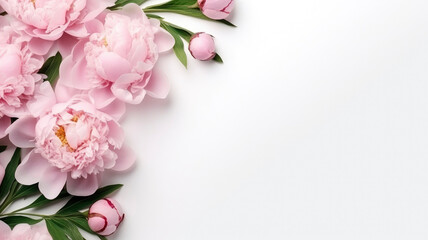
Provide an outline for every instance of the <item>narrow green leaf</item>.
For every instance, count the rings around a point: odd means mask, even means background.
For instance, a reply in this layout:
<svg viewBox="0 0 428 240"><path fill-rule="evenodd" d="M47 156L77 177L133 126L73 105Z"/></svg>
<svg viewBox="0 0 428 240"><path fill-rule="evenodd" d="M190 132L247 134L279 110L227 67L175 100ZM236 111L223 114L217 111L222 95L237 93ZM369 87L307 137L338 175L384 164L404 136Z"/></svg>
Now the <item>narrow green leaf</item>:
<svg viewBox="0 0 428 240"><path fill-rule="evenodd" d="M220 55L219 54L215 54L217 55L211 60L219 63L223 63L223 61Z"/></svg>
<svg viewBox="0 0 428 240"><path fill-rule="evenodd" d="M167 31L174 37L175 41L175 43L173 49L175 54L182 64L187 68L187 56L184 50L184 44L180 36L175 30L175 29L166 24L162 22L161 23L161 27L165 29Z"/></svg>
<svg viewBox="0 0 428 240"><path fill-rule="evenodd" d="M83 237L79 231L76 225L72 223L72 222L65 218L55 218L51 220L54 222L54 223L62 228L64 232L70 239L75 240L83 240Z"/></svg>
<svg viewBox="0 0 428 240"><path fill-rule="evenodd" d="M4 152L7 148L7 146L0 146L0 153Z"/></svg>
<svg viewBox="0 0 428 240"><path fill-rule="evenodd" d="M0 220L4 222L10 226L12 228L13 228L18 224L22 223L26 223L30 225L32 225L40 222L43 219L34 219L22 216L10 216L2 218Z"/></svg>
<svg viewBox="0 0 428 240"><path fill-rule="evenodd" d="M50 204L60 200L66 197L70 196L64 189L55 199L51 200L48 199L42 195L39 197L37 199L27 206L23 208L19 209L19 211L25 210L28 209L40 207L44 207Z"/></svg>
<svg viewBox="0 0 428 240"><path fill-rule="evenodd" d="M2 182L0 186L0 199L4 198L6 196L15 180L15 173L16 169L20 162L20 156L21 156L20 152L20 148L16 148L11 160L7 166L5 170L5 174Z"/></svg>
<svg viewBox="0 0 428 240"><path fill-rule="evenodd" d="M50 82L52 86L54 86L59 75L59 71L60 65L62 61L62 57L60 53L58 52L56 55L49 58L46 61L42 67L39 71L40 74L44 74L48 77L43 81L47 81Z"/></svg>
<svg viewBox="0 0 428 240"><path fill-rule="evenodd" d="M14 196L14 200L15 200L28 197L37 194L41 192L39 190L37 184L34 184L32 185L25 186L21 186L15 194Z"/></svg>
<svg viewBox="0 0 428 240"><path fill-rule="evenodd" d="M189 6L181 5L173 5L169 4L169 5L164 4L162 5L158 5L150 6L142 10L147 14L148 13L153 13L166 12L179 14L183 15L197 18L205 20L218 22L232 27L236 27L235 25L228 21L223 19L224 20L217 20L211 19L205 16L200 10L201 9L191 8L187 7Z"/></svg>
<svg viewBox="0 0 428 240"><path fill-rule="evenodd" d="M98 189L93 195L85 197L78 197L76 196L71 198L57 213L58 215L62 215L62 214L75 212L80 210L89 208L93 203L101 199L114 192L123 186L122 184L118 184L114 185L111 185Z"/></svg>
<svg viewBox="0 0 428 240"><path fill-rule="evenodd" d="M45 219L46 225L48 230L50 234L54 240L69 240L62 226L58 225L56 221L52 219Z"/></svg>

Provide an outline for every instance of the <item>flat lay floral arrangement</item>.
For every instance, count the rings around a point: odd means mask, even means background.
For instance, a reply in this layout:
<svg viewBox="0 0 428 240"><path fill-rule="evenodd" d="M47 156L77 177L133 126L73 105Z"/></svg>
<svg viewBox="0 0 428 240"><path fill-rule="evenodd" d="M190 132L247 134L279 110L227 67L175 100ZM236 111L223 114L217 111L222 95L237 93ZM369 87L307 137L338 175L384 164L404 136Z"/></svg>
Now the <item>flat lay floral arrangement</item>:
<svg viewBox="0 0 428 240"><path fill-rule="evenodd" d="M104 239L115 232L126 216L118 202L108 196L121 188L120 184L105 186L103 182L103 174L111 171L122 172L130 168L138 161L132 150L124 145L125 136L119 120L126 112L126 104L140 104L146 96L162 99L167 97L169 90L168 71L157 67L159 57L172 51L186 68L188 54L201 61L214 61L222 63L221 57L216 53L214 39L210 34L194 32L165 20L159 14L168 12L216 22L234 27L232 23L226 20L233 8L233 0L173 0L160 4L150 4L149 0L0 0L0 207L0 240L43 240L84 239L82 231ZM39 214L45 208L55 203L62 203L61 207L52 215ZM13 203L31 197L35 199L20 209L12 208ZM189 45L186 51L185 42Z"/></svg>

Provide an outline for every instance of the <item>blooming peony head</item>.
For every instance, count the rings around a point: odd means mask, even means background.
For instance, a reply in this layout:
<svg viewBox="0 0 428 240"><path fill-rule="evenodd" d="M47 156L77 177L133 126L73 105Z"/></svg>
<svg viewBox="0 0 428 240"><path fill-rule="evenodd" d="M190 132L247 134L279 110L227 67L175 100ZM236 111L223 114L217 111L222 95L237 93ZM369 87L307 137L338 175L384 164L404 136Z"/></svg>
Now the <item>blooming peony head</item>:
<svg viewBox="0 0 428 240"><path fill-rule="evenodd" d="M0 240L52 240L52 238L47 229L46 225L43 223L39 223L35 225L30 226L29 224L19 224L14 227L13 230L5 223L2 221L0 221Z"/></svg>
<svg viewBox="0 0 428 240"><path fill-rule="evenodd" d="M215 44L214 40L212 36L206 33L197 33L191 37L189 44L189 50L192 56L196 59L203 61L205 61L213 59L216 55L215 48Z"/></svg>
<svg viewBox="0 0 428 240"><path fill-rule="evenodd" d="M22 160L16 171L15 176L18 182L28 185L39 183L39 189L47 198L52 199L56 197L65 185L69 193L73 195L86 196L95 192L99 185L100 175L106 170L122 171L127 169L133 164L135 157L132 152L123 146L124 138L123 130L111 116L97 109L85 99L77 96L64 103L59 103L49 106L56 99L36 99L30 108L52 109L38 117L30 116L22 117L13 123L8 129L10 141L17 146L23 148L33 148ZM45 104L44 108L36 105L37 104ZM49 90L44 93L49 96Z"/></svg>
<svg viewBox="0 0 428 240"><path fill-rule="evenodd" d="M121 10L107 13L100 21L88 40L84 39L79 42L73 50L72 55L64 59L60 72L60 83L68 87L89 91L89 94L98 106L104 106L117 99L127 103L136 104L142 101L146 93L156 97L165 97L169 89L167 83L153 70L158 59L159 53L171 49L174 43L173 37L161 29L157 20L149 20L137 4L128 4Z"/></svg>
<svg viewBox="0 0 428 240"><path fill-rule="evenodd" d="M101 235L106 236L113 234L117 229L123 220L124 218L124 214L122 209L119 203L113 199L107 198L95 202L89 209L88 221L89 227L95 232Z"/></svg>
<svg viewBox="0 0 428 240"><path fill-rule="evenodd" d="M71 35L78 37L84 36L86 32L85 23L93 19L101 12L108 7L114 5L114 0L0 0L0 5L10 14L22 22L25 30L29 35L51 41L59 39L63 34L65 32Z"/></svg>
<svg viewBox="0 0 428 240"><path fill-rule="evenodd" d="M203 14L209 18L217 20L223 19L227 18L233 9L234 5L234 0L198 0L198 3L201 10Z"/></svg>
<svg viewBox="0 0 428 240"><path fill-rule="evenodd" d="M27 39L14 31L12 29L9 25L7 25L0 28L0 111L0 117L5 115L11 117L19 117L27 113L26 103L33 97L35 87L37 83L41 81L42 77L40 74L37 74L38 70L42 67L44 61L43 57L34 54L29 50ZM5 17L0 17L0 22L5 20Z"/></svg>
<svg viewBox="0 0 428 240"><path fill-rule="evenodd" d="M104 113L97 110L93 105L86 101L79 99L73 99L67 103L63 103L55 105L50 113L40 118L36 125L35 152L39 154L60 171L69 173L69 177L73 179L86 178L90 175L98 174L106 169L112 168L115 164L118 156L114 150L122 148L123 140L123 131L118 124L111 117Z"/></svg>

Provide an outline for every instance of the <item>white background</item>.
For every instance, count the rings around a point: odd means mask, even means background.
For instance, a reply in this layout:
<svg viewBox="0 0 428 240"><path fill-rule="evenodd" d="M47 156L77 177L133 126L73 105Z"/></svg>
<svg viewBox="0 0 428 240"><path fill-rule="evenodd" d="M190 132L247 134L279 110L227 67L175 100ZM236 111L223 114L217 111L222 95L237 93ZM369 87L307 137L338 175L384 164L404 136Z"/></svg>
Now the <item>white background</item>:
<svg viewBox="0 0 428 240"><path fill-rule="evenodd" d="M106 183L125 183L124 188L114 196L122 204L127 216L119 231L110 240L227 240L326 239L330 240L375 239L428 239L428 13L428 2L423 0L324 0L274 1L239 0L231 20L239 27L235 28L175 15L164 15L168 20L195 31L205 31L215 35L219 53L224 57L225 65L190 60L188 70L184 69L172 53L163 56L160 66L172 82L172 90L167 100L161 101L147 98L142 105L130 107L123 124L127 135L127 142L138 154L137 166L127 174L110 176Z"/></svg>

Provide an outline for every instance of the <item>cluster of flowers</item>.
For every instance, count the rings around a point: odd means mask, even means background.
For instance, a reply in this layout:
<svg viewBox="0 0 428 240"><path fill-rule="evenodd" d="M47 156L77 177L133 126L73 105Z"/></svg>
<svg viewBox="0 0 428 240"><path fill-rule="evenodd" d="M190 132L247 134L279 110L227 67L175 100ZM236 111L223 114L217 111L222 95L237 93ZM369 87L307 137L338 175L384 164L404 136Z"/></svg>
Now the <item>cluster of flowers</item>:
<svg viewBox="0 0 428 240"><path fill-rule="evenodd" d="M124 132L119 123L125 112L126 104L140 104L146 95L156 98L165 98L169 91L169 83L156 66L159 56L176 46L177 39L162 27L162 18L148 17L138 4L145 2L136 0L30 0L0 0L0 146L4 147L0 152L0 184L5 174L5 170L16 149L20 149L22 157L14 175L18 183L24 185L38 184L39 191L47 199L55 199L64 189L72 196L88 196L94 194L102 183L102 173L109 171L125 171L133 165L136 158L132 150L124 145ZM102 199L93 204L87 216L90 228L100 235L111 235L123 219L123 213L118 203L111 199ZM5 223L0 220L0 240L13 239L52 239L50 232L42 222L33 226L23 223L14 226L13 230ZM205 61L213 59L216 55L213 37L205 33L195 33L189 39L189 51L194 58ZM233 8L233 0L194 0L197 9L208 18L218 20L226 18ZM59 59L57 70L53 63ZM196 7L186 6L193 11ZM150 8L154 13L156 8Z"/></svg>

